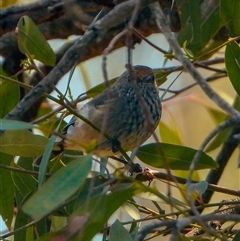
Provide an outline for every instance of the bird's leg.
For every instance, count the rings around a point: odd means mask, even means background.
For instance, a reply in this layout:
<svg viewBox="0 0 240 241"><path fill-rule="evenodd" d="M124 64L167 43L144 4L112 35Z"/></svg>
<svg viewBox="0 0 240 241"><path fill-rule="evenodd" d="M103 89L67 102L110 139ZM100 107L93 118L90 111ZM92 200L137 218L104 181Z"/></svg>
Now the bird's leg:
<svg viewBox="0 0 240 241"><path fill-rule="evenodd" d="M121 143L117 138L113 137L111 140L111 149L113 153L115 153L119 151L121 147Z"/></svg>

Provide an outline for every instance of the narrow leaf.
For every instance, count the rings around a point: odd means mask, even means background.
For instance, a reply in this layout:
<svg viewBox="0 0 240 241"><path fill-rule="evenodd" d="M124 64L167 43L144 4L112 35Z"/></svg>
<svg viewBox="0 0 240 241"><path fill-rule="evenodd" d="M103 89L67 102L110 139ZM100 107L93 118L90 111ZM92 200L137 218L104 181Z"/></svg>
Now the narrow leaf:
<svg viewBox="0 0 240 241"><path fill-rule="evenodd" d="M199 18L199 7L200 2L196 0L192 1L193 0L177 0L177 3L180 8L182 13L180 15L181 21L183 21L183 26L178 36L178 40L181 47L186 40L187 42L187 48L192 52L194 56L199 56L200 52L206 45L216 34L220 27L219 4L216 4L212 10L208 12L208 14L203 18ZM197 33L200 29L201 36L198 41L197 39L199 35ZM195 25L199 25L198 27L194 29ZM195 21L195 17L197 21L193 23ZM221 44L222 42L218 43Z"/></svg>
<svg viewBox="0 0 240 241"><path fill-rule="evenodd" d="M1 214L3 220L8 228L11 229L11 225L13 216L13 212L14 194L14 185L11 176L11 171L0 168L0 216ZM9 166L11 161L13 160L13 157L9 155L0 152L0 160L1 164Z"/></svg>
<svg viewBox="0 0 240 241"><path fill-rule="evenodd" d="M103 176L96 176L91 178L86 178L82 187L81 188L77 197L72 203L67 204L66 209L69 213L71 213L84 203L87 198L92 198L95 196L100 195L100 194L103 190L103 184L107 181L101 177ZM93 192L88 193L91 188L95 188L96 190ZM99 186L102 186L102 188L97 187Z"/></svg>
<svg viewBox="0 0 240 241"><path fill-rule="evenodd" d="M164 71L160 69L153 69L153 70L156 80L158 86L162 85L165 81L166 83L167 77L168 75L172 73L171 71Z"/></svg>
<svg viewBox="0 0 240 241"><path fill-rule="evenodd" d="M40 164L38 180L39 188L41 187L45 179L45 175L47 167L48 162L50 157L55 143L56 137L56 135L52 135L48 142L41 160L41 164ZM55 130L57 133L61 124L61 121Z"/></svg>
<svg viewBox="0 0 240 241"><path fill-rule="evenodd" d="M14 223L14 230L18 229L22 227L23 227L30 222L31 222L31 218L29 216L22 212L22 211L18 206L18 211L16 217L16 219ZM26 239L27 233L27 229L25 228L23 228L14 234L14 241L18 241L27 240L29 239ZM30 193L26 196L22 202L22 203L32 194ZM33 232L32 234L32 238L29 240L33 240ZM28 238L30 235L31 234L28 234ZM31 228L33 228L32 226Z"/></svg>
<svg viewBox="0 0 240 241"><path fill-rule="evenodd" d="M88 98L92 98L96 96L106 89L106 88L114 83L117 79L118 78L114 78L110 80L109 80L107 84L104 82L98 85L97 85L89 90L84 94L86 94Z"/></svg>
<svg viewBox="0 0 240 241"><path fill-rule="evenodd" d="M2 81L4 82L0 83L0 95L1 105L0 114L0 118L2 118L15 107L18 102L20 97L19 88L16 84L14 84L9 81ZM0 123L0 127L1 129L1 125Z"/></svg>
<svg viewBox="0 0 240 241"><path fill-rule="evenodd" d="M226 129L222 131L217 134L210 143L205 150L207 152L213 151L214 150L218 148L227 138L229 134L230 130L231 129Z"/></svg>
<svg viewBox="0 0 240 241"><path fill-rule="evenodd" d="M0 151L15 156L17 156L34 157L42 154L47 144L48 140L48 139L44 137L39 135L35 135L31 132L27 130L8 130L10 131L5 131L2 135L0 141Z"/></svg>
<svg viewBox="0 0 240 241"><path fill-rule="evenodd" d="M228 75L233 86L239 96L240 96L240 77L239 79L240 73L240 49L239 45L235 42L230 42L227 46L225 52L225 63L228 74Z"/></svg>
<svg viewBox="0 0 240 241"><path fill-rule="evenodd" d="M145 200L149 200L158 202L162 203L161 202L169 203L167 204L174 205L176 207L180 207L178 206L185 207L186 205L186 204L179 200L171 196L168 196L164 193L159 192L157 196L151 189L149 192L147 191L141 193L137 195L136 196L136 197L141 198Z"/></svg>
<svg viewBox="0 0 240 241"><path fill-rule="evenodd" d="M217 125L224 121L228 118L228 115L222 111L219 110L214 108L208 107L207 106L207 110L213 119L214 121Z"/></svg>
<svg viewBox="0 0 240 241"><path fill-rule="evenodd" d="M163 142L167 142L168 143L181 145L182 143L180 135L180 133L177 128L177 123L173 122L174 127L172 128L171 128L163 122L161 121L159 125L159 127L161 139Z"/></svg>
<svg viewBox="0 0 240 241"><path fill-rule="evenodd" d="M111 216L120 206L134 195L140 191L136 189L136 185L133 185L128 188L121 189L113 192L109 194L102 194L89 200L84 203L73 213L72 217L73 221L75 217L80 217L84 216L89 215L89 217L83 228L79 232L76 240L91 240L101 229Z"/></svg>
<svg viewBox="0 0 240 241"><path fill-rule="evenodd" d="M154 167L159 168L165 168L169 167L170 169L177 170L188 170L190 166L194 156L196 154L196 150L188 147L183 146L164 143L154 143L148 144L140 147L137 153L138 158L143 162ZM217 165L211 157L204 153L202 153L199 163L197 165L196 170L212 168L217 168Z"/></svg>
<svg viewBox="0 0 240 241"><path fill-rule="evenodd" d="M140 219L141 217L140 218L140 213L137 207L132 204L128 202L125 202L122 206L125 211L134 219L137 220L135 219Z"/></svg>
<svg viewBox="0 0 240 241"><path fill-rule="evenodd" d="M240 34L240 27L239 29L240 23L239 13L240 11L240 1L232 0L227 0L229 1L223 0L219 0L220 6L220 15L222 24L227 27L227 29L229 36L234 37L239 36Z"/></svg>
<svg viewBox="0 0 240 241"><path fill-rule="evenodd" d="M202 32L201 24L201 20L200 3L198 0L177 0L178 5L182 6L181 7L180 15L182 22L184 28L189 28L189 32L191 32L191 37L188 41L196 45L200 43L202 38L201 32ZM182 32L181 30L180 35Z"/></svg>
<svg viewBox="0 0 240 241"><path fill-rule="evenodd" d="M118 219L112 224L112 225L110 229L109 240L110 241L123 241L121 240L128 241L132 241L132 239L128 232L127 231L123 226Z"/></svg>
<svg viewBox="0 0 240 241"><path fill-rule="evenodd" d="M31 129L35 126L33 124L25 122L10 120L4 119L0 119L0 130L16 130Z"/></svg>
<svg viewBox="0 0 240 241"><path fill-rule="evenodd" d="M33 220L38 220L42 218L64 203L64 201L80 188L84 182L87 176L91 169L92 163L91 156L84 156L77 159L68 164L67 166L62 168L58 171L42 185L42 186L23 206L23 211L32 216Z"/></svg>
<svg viewBox="0 0 240 241"><path fill-rule="evenodd" d="M23 200L27 195L35 190L36 190L37 186L37 182L35 178L34 177L30 175L26 175L25 173L13 172L12 174L12 178L16 189L17 189L19 193L18 197L16 197L16 201L18 206L22 203Z"/></svg>
<svg viewBox="0 0 240 241"><path fill-rule="evenodd" d="M28 175L25 173L15 171L13 172L12 173L12 179L14 183L15 189L15 199L18 210L22 204L24 199L26 199L27 195L34 192L37 188L37 180L32 175ZM26 170L27 171L31 172L33 168L32 166L33 158L31 157L20 157L17 162L17 165L15 162L13 166L17 168Z"/></svg>
<svg viewBox="0 0 240 241"><path fill-rule="evenodd" d="M20 51L24 54L29 58L33 57L33 58L38 60L43 63L50 66L54 66L55 64L56 58L54 53L48 42L46 40L33 21L28 16L24 16L22 17L21 17L17 25L17 29L16 30L18 38L18 44Z"/></svg>
<svg viewBox="0 0 240 241"><path fill-rule="evenodd" d="M213 151L214 150L220 146L226 139L229 133L230 129L225 129L217 134L210 143L205 150L207 152ZM216 109L208 107L207 109L210 114L212 117L215 123L218 125L222 122L226 120L228 117L225 113Z"/></svg>
<svg viewBox="0 0 240 241"><path fill-rule="evenodd" d="M240 239L240 231L238 231L234 237L232 241L239 241Z"/></svg>

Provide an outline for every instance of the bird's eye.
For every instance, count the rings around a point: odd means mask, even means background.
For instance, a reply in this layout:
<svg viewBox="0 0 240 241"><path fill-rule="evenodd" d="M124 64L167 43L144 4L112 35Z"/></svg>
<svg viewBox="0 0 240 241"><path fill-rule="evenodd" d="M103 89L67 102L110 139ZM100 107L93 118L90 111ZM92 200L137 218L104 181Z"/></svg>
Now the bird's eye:
<svg viewBox="0 0 240 241"><path fill-rule="evenodd" d="M143 82L149 83L153 83L155 79L154 76L155 75L148 75L144 77L143 78Z"/></svg>

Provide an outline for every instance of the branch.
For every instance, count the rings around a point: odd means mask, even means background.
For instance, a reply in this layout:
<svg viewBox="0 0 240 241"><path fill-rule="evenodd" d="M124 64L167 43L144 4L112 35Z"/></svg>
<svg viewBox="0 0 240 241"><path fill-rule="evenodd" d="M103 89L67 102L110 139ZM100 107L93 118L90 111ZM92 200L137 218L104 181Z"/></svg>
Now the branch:
<svg viewBox="0 0 240 241"><path fill-rule="evenodd" d="M61 0L46 0L42 1L39 1L29 4L17 6L12 6L1 10L0 19L0 35L2 35L7 32L13 31L15 28L21 16L26 15L26 14L30 17L38 24L47 21L51 20L51 19L60 17L63 13L63 8L64 7L56 9L59 11L49 11L48 7L53 7L56 5L61 4Z"/></svg>
<svg viewBox="0 0 240 241"><path fill-rule="evenodd" d="M89 51L89 44L98 42L103 39L106 32L113 26L118 24L119 20L123 20L130 16L135 6L136 2L135 0L131 0L118 5L108 14L94 24L92 26L85 34L76 41L72 47L70 47L63 57L59 62L47 76L29 93L24 97L12 111L5 116L6 119L20 120L24 114L24 113L28 111L31 106L43 95L43 93L47 92L53 88L63 76L65 74L76 64L80 62L85 54ZM153 0L141 0L142 5L140 6L145 6L155 1Z"/></svg>
<svg viewBox="0 0 240 241"><path fill-rule="evenodd" d="M176 181L181 184L186 184L187 180L187 179L180 177L175 176L173 175L169 175L166 173L161 172L149 169L148 167L147 170L147 171L139 173L136 177L136 179L142 182L149 181L150 181L154 178L155 178L168 181L171 182L176 182ZM203 194L203 195L207 192L218 192L236 196L239 197L240 197L240 191L238 190L225 187L213 184L214 183L208 183L207 191ZM192 180L192 183L197 183L197 181ZM206 203L204 199L203 201L204 205Z"/></svg>
<svg viewBox="0 0 240 241"><path fill-rule="evenodd" d="M216 184L218 183L227 164L232 154L237 147L238 145L237 141L233 138L234 135L240 133L240 128L233 128L226 139L216 159L216 163L217 162L219 166L218 169L214 169L209 172L206 178L206 181L209 183ZM204 203L208 203L210 200L213 194L213 191L215 190L208 190L203 194L202 199ZM200 212L202 211L201 209Z"/></svg>
<svg viewBox="0 0 240 241"><path fill-rule="evenodd" d="M192 223L199 223L199 221L200 221L198 216L192 216L190 217L180 218L176 220L166 220L155 222L152 223L143 227L138 236L135 240L138 241L143 241L148 234L153 230L157 228L164 227L173 228L171 229L176 229L179 231L181 230ZM238 214L206 214L208 215L204 215L200 216L201 221L206 222L214 220L217 220L221 222L225 222L229 221L240 222L240 215Z"/></svg>
<svg viewBox="0 0 240 241"><path fill-rule="evenodd" d="M236 198L238 199L230 199L224 200L222 201L222 205L216 210L212 213L219 215L240 214L240 205L239 203L235 204L229 203L229 201L238 202L240 202L240 198ZM204 230L201 228L197 227L195 228L194 228L184 236L188 237L195 237L204 233ZM207 223L213 228L216 229L220 229L222 225L227 221L223 220L211 220ZM226 201L229 204L225 204Z"/></svg>
<svg viewBox="0 0 240 241"><path fill-rule="evenodd" d="M192 176L196 166L203 151L205 147L209 142L218 132L224 128L233 126L234 125L239 124L240 120L240 113L230 105L215 92L210 86L196 69L192 63L185 57L174 35L170 30L168 22L163 13L158 3L152 4L152 5L156 15L156 20L158 25L162 32L165 36L169 44L175 55L182 64L185 69L189 72L205 93L208 97L212 100L222 109L233 118L219 127L220 129L216 129L212 132L210 134L204 141L199 149L195 155L189 170L189 174L187 184L187 199L195 215L199 217L199 213L194 206L192 201L190 189L188 188L191 182ZM200 219L202 226L204 225Z"/></svg>
<svg viewBox="0 0 240 241"><path fill-rule="evenodd" d="M35 176L37 177L39 174L40 173L36 171L26 170L28 169L23 169L15 167L9 166L2 164L0 164L0 169L10 170L11 171L15 172L22 173ZM53 174L49 173L44 174L47 176L45 177L49 177Z"/></svg>
<svg viewBox="0 0 240 241"><path fill-rule="evenodd" d="M152 4L153 8L154 12L155 10L156 20L158 25L165 37L174 53L185 69L191 74L193 78L199 85L208 97L212 100L222 109L227 113L232 116L236 116L240 121L240 113L237 111L223 99L214 91L201 75L196 69L192 63L185 57L176 39L174 34L172 33L170 29L169 24L163 13L163 12L158 3L154 4Z"/></svg>

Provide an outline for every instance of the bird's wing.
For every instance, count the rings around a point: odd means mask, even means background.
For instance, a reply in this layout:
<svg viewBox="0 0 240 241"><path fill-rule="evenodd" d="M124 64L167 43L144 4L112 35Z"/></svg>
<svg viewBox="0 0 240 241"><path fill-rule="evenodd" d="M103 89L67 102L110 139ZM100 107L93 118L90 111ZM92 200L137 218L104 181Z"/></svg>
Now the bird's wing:
<svg viewBox="0 0 240 241"><path fill-rule="evenodd" d="M94 139L98 140L97 148L100 149L111 150L118 149L118 138L122 135L122 131L126 129L125 125L129 120L130 112L128 103L127 99L119 95L118 89L111 88L107 94L105 91L87 103L80 109L78 110L79 114L84 116L86 118L103 132L109 136L112 140L107 140L103 135L95 130L93 130L91 126L87 124L79 124L81 123L85 123L74 116L63 130L64 134L68 135L69 138L73 138L80 142L87 142L92 141L89 139Z"/></svg>
<svg viewBox="0 0 240 241"><path fill-rule="evenodd" d="M125 122L127 123L129 119L129 117L131 113L131 107L129 104L129 99L124 96L121 96L118 90L113 88L109 93L105 93L92 100L90 104L92 105L90 118L94 123L96 125L101 129L102 128L106 128L106 131L111 137L118 138L119 134L119 130L123 129L122 124L123 126Z"/></svg>

